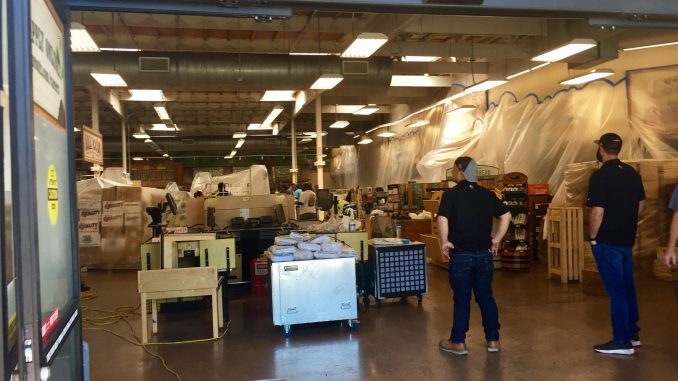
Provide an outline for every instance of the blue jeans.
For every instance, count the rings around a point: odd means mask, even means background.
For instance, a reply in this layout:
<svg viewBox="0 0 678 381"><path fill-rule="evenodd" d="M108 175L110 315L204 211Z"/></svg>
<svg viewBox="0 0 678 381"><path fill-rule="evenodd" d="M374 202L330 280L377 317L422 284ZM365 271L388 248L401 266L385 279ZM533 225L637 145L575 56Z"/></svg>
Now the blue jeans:
<svg viewBox="0 0 678 381"><path fill-rule="evenodd" d="M448 271L449 279L453 292L454 309L453 314L453 323L450 340L455 343L464 343L466 334L469 327L471 291L475 294L475 299L480 309L487 342L499 340L499 332L498 309L492 293L493 265L493 258L487 249L483 251L475 251L455 252L451 254Z"/></svg>
<svg viewBox="0 0 678 381"><path fill-rule="evenodd" d="M632 248L617 247L599 243L591 247L603 283L610 300L610 307L613 332L613 341L618 344L627 344L640 330L637 324L639 319L639 313L633 274Z"/></svg>

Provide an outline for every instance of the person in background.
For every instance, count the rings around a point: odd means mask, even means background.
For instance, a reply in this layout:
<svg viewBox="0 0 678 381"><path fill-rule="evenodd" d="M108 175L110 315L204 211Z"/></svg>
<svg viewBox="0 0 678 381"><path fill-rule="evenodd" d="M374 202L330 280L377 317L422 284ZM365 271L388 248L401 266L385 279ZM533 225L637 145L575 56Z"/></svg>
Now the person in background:
<svg viewBox="0 0 678 381"><path fill-rule="evenodd" d="M678 263L676 256L675 248L678 243L678 185L674 189L669 205L669 208L673 210L673 214L671 222L667 247L664 257L664 264L672 270ZM676 297L678 301L678 285L675 289Z"/></svg>
<svg viewBox="0 0 678 381"><path fill-rule="evenodd" d="M620 161L618 155L622 147L622 138L614 133L605 133L595 142L598 146L596 158L604 164L590 176L587 206L591 208L589 219L589 239L593 255L606 291L609 297L613 332L613 339L606 343L593 346L595 352L609 354L631 355L635 353L634 347L640 347L639 312L633 274L632 248L636 238L638 219L644 208L645 193L640 175L630 166Z"/></svg>
<svg viewBox="0 0 678 381"><path fill-rule="evenodd" d="M301 192L298 203L299 207L299 220L312 220L317 218L316 207L316 195L313 191L311 185L308 183L303 183L301 188Z"/></svg>
<svg viewBox="0 0 678 381"><path fill-rule="evenodd" d="M295 186L294 192L293 193L296 201L300 201L300 198L303 191L303 186L300 188ZM310 188L310 184L306 183L304 184L308 184ZM312 188L308 189L311 190L312 190Z"/></svg>
<svg viewBox="0 0 678 381"><path fill-rule="evenodd" d="M498 247L509 226L511 215L507 207L490 191L477 184L477 165L471 157L459 157L454 163L453 178L457 185L443 194L441 201L437 219L441 249L442 254L449 259L448 277L453 293L453 325L449 339L444 339L439 342L439 350L459 355L468 354L465 339L469 326L471 292L475 294L475 299L480 308L487 344L487 352L494 353L499 351L499 329L498 310L492 291L492 285L494 266L492 257L498 255ZM493 218L499 219L499 226L494 236L492 236Z"/></svg>
<svg viewBox="0 0 678 381"><path fill-rule="evenodd" d="M218 183L218 191L216 194L216 196L228 196L229 194L229 192L225 190L225 185L223 182L219 182L221 183Z"/></svg>

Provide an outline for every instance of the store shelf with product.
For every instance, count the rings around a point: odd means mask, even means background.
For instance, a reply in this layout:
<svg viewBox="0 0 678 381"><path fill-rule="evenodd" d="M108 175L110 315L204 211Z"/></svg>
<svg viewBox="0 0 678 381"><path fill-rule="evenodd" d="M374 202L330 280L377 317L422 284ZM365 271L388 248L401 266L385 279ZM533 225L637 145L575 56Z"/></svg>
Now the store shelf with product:
<svg viewBox="0 0 678 381"><path fill-rule="evenodd" d="M507 271L524 272L529 271L531 260L531 247L529 243L529 234L530 228L528 215L529 211L528 205L529 201L528 193L527 176L521 173L514 172L504 175L502 180L504 185L502 194L504 203L512 214L512 218L506 235L501 247L501 268Z"/></svg>

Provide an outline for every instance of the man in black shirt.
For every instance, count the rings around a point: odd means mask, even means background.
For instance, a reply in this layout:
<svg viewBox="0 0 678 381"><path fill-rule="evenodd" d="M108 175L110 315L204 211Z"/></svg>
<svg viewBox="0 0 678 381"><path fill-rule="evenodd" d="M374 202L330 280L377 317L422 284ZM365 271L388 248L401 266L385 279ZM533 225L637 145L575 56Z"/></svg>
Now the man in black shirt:
<svg viewBox="0 0 678 381"><path fill-rule="evenodd" d="M453 178L457 186L445 192L442 197L437 219L442 254L449 259L448 276L453 293L454 309L452 330L449 339L440 340L439 348L444 351L460 355L468 354L464 339L469 326L471 292L475 293L475 299L481 311L488 352L499 352L499 332L498 309L492 294L493 256L497 255L499 243L507 231L511 216L506 206L490 191L477 184L475 161L469 157L460 157L454 163ZM496 235L492 236L493 217L501 220Z"/></svg>
<svg viewBox="0 0 678 381"><path fill-rule="evenodd" d="M599 272L610 300L611 317L613 329L613 340L607 343L594 346L595 351L601 353L631 355L635 352L634 347L640 346L638 321L639 314L633 275L632 248L635 242L638 218L644 207L645 193L640 175L630 166L617 159L622 146L622 137L613 133L606 133L596 142L598 146L597 159L603 163L600 169L593 173L590 179L587 204L591 209L589 223L589 237L592 250Z"/></svg>

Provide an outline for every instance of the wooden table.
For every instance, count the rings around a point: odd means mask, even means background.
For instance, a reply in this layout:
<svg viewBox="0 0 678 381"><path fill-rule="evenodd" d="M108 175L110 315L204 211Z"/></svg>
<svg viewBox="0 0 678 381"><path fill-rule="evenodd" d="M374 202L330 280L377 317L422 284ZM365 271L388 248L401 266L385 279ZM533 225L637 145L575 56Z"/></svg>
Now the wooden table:
<svg viewBox="0 0 678 381"><path fill-rule="evenodd" d="M221 280L217 275L217 269L213 267L196 267L190 268L138 271L138 291L141 295L142 344L148 343L147 322L147 301L151 301L152 315L152 333L157 333L158 326L157 299L163 299L203 296L211 296L212 308L212 320L213 338L218 338L219 328L223 327L223 311L222 298L218 297L221 287Z"/></svg>

